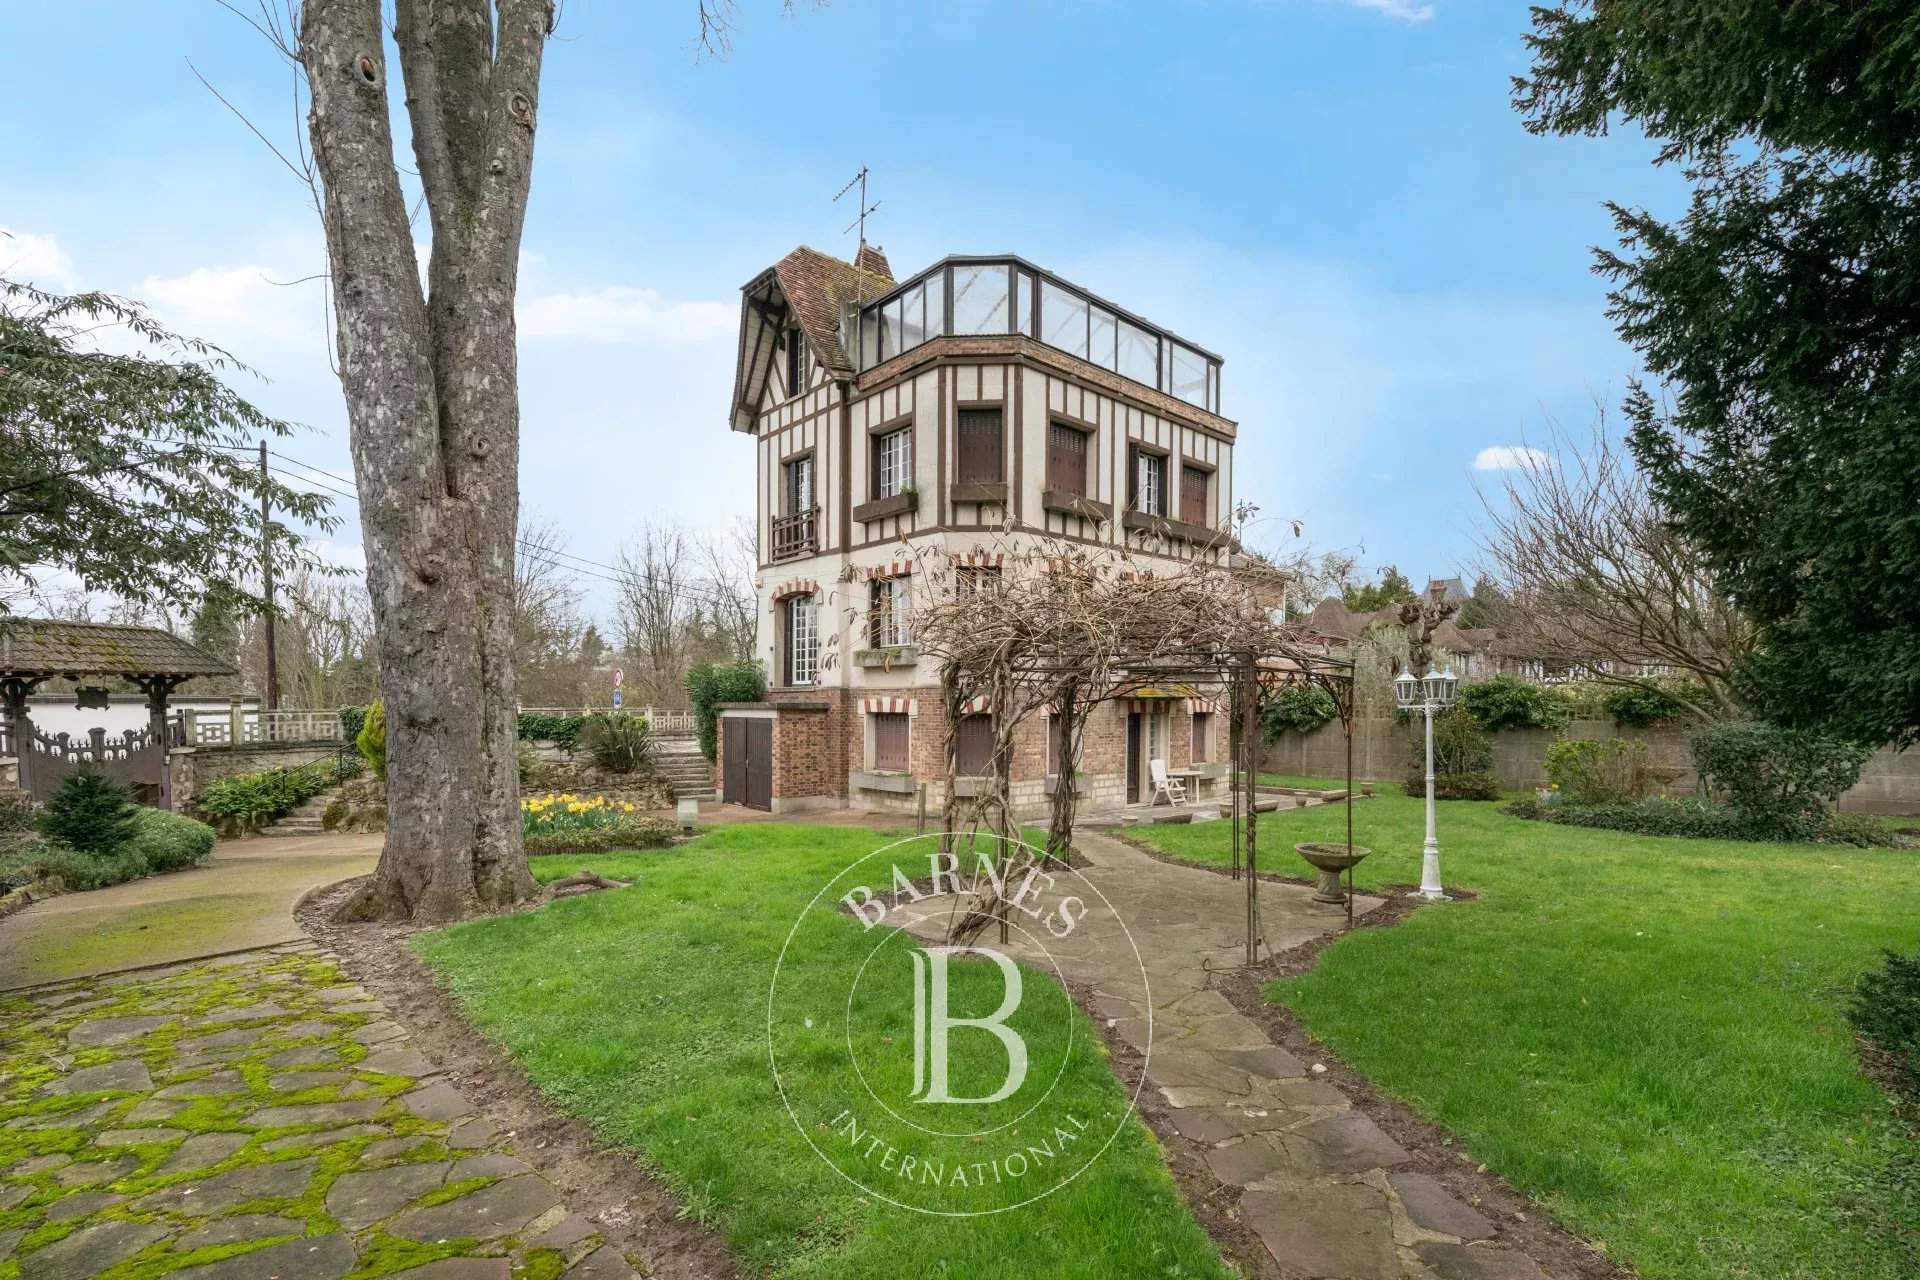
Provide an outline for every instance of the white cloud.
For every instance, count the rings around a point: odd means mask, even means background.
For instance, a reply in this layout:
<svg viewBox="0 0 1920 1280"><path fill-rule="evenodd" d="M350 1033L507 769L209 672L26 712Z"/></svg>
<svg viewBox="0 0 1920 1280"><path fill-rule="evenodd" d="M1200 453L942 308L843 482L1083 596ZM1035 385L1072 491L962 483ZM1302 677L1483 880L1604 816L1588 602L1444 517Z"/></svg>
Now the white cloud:
<svg viewBox="0 0 1920 1280"><path fill-rule="evenodd" d="M135 293L168 327L185 334L219 343L247 359L249 351L265 344L324 353L328 333L323 312L323 281L290 282L308 273L295 268L249 263L241 265L199 267L178 276L145 276Z"/></svg>
<svg viewBox="0 0 1920 1280"><path fill-rule="evenodd" d="M1434 5L1427 3L1415 3L1408 0L1345 0L1349 6L1378 13L1385 17L1413 24L1422 23L1432 20L1436 15Z"/></svg>
<svg viewBox="0 0 1920 1280"><path fill-rule="evenodd" d="M72 260L52 235L39 235L0 225L0 274L17 282L32 283L44 289L66 291L73 287L75 279Z"/></svg>
<svg viewBox="0 0 1920 1280"><path fill-rule="evenodd" d="M1502 445L1483 448L1476 454L1473 466L1476 471L1497 471L1529 469L1550 465L1552 460L1546 452L1529 446Z"/></svg>
<svg viewBox="0 0 1920 1280"><path fill-rule="evenodd" d="M539 295L523 301L519 308L519 329L524 338L565 338L591 342L705 342L733 335L737 324L738 304L707 301L670 301L654 289L612 286L599 289Z"/></svg>

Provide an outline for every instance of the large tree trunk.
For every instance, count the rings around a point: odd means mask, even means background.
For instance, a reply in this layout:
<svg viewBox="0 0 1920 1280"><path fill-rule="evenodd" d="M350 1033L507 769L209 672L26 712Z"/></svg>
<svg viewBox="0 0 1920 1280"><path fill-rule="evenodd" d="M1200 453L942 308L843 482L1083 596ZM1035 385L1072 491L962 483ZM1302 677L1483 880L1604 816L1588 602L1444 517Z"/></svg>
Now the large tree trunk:
<svg viewBox="0 0 1920 1280"><path fill-rule="evenodd" d="M323 211L335 302L340 374L348 406L387 725L389 830L375 877L344 909L359 918L448 920L533 896L518 812L516 692L511 611L517 502L518 403L514 310L521 231L529 181L540 65L552 15L550 0L500 0L497 51L488 0L397 0L395 28L417 163L431 217L432 253L424 295L389 125L389 80L378 0L306 0L298 48L311 90L310 133L323 188Z"/></svg>

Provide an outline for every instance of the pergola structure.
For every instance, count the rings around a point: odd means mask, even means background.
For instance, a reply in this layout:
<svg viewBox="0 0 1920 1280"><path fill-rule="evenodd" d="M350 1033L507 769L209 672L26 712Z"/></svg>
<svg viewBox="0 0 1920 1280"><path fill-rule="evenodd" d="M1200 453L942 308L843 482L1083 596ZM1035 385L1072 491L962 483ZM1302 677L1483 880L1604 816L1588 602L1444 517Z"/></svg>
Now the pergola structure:
<svg viewBox="0 0 1920 1280"><path fill-rule="evenodd" d="M1173 570L1149 574L1069 547L992 592L961 592L921 618L924 647L943 661L951 812L955 727L960 709L974 705L994 715L997 727L993 764L997 798L985 814L974 806L975 829L984 815L1004 850L1011 845L1015 824L1006 799L1013 738L1011 720L1045 705L1066 718L1046 856L1054 856L1072 828L1078 733L1092 705L1182 685L1231 689L1238 720L1232 868L1246 883L1246 955L1248 965L1259 961L1258 773L1261 753L1260 702L1290 684L1326 689L1348 735L1347 844L1352 845L1351 739L1353 708L1353 661L1331 653L1327 640L1284 618L1260 600L1245 575L1211 562L1191 561ZM1005 934L1007 903L989 887L952 929L963 939L996 920Z"/></svg>
<svg viewBox="0 0 1920 1280"><path fill-rule="evenodd" d="M1256 965L1264 938L1259 908L1258 813L1258 775L1262 753L1261 703L1289 687L1317 687L1329 693L1346 737L1345 813L1347 850L1353 848L1352 783L1353 659L1330 655L1310 642L1285 634L1291 629L1280 623L1264 641L1256 634L1234 647L1156 653L1145 661L1127 665L1128 680L1148 684L1172 681L1223 683L1231 689L1233 713L1237 716L1231 842L1231 874L1246 884L1246 964ZM1350 885L1346 905L1351 925L1352 897Z"/></svg>
<svg viewBox="0 0 1920 1280"><path fill-rule="evenodd" d="M84 769L98 770L128 784L152 786L160 808L172 807L166 756L181 742L183 727L167 713L172 690L193 677L234 675L234 667L159 628L18 618L0 620L0 755L17 759L19 788L42 802L68 773ZM42 733L33 725L26 699L40 685L53 678L83 679L91 676L124 679L147 696L149 726L110 738L98 727L83 739ZM104 691L81 688L76 698L79 707L105 706Z"/></svg>

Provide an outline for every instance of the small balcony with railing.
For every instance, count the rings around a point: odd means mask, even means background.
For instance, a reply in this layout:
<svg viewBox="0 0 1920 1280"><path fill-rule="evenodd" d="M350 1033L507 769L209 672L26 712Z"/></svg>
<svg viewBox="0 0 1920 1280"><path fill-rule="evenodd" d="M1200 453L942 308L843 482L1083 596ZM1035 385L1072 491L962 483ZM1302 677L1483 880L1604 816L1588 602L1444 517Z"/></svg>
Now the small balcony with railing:
<svg viewBox="0 0 1920 1280"><path fill-rule="evenodd" d="M840 321L842 338L861 373L937 338L1006 335L1029 338L1207 412L1219 414L1221 358L1018 257L950 257L919 273L869 305L848 304Z"/></svg>
<svg viewBox="0 0 1920 1280"><path fill-rule="evenodd" d="M771 523L770 559L773 563L803 558L815 554L819 547L818 538L819 508L815 505L795 514L775 517Z"/></svg>

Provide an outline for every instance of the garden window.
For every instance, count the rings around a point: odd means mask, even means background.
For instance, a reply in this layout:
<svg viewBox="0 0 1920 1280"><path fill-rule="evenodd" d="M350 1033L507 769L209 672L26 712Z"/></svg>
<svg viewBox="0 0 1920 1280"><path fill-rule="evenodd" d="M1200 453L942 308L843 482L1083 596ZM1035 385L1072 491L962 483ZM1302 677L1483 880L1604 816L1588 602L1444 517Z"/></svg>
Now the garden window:
<svg viewBox="0 0 1920 1280"><path fill-rule="evenodd" d="M1046 342L1068 353L1084 359L1088 357L1088 304L1085 299L1067 291L1047 280L1041 280L1041 335Z"/></svg>
<svg viewBox="0 0 1920 1280"><path fill-rule="evenodd" d="M791 597L785 604L785 666L786 684L793 686L810 685L816 682L818 667L817 605L813 594Z"/></svg>
<svg viewBox="0 0 1920 1280"><path fill-rule="evenodd" d="M960 410L958 414L957 433L958 464L957 479L962 482L998 482L1004 479L1003 412L999 407Z"/></svg>
<svg viewBox="0 0 1920 1280"><path fill-rule="evenodd" d="M1194 764L1206 763L1211 757L1210 746L1213 718L1212 713L1196 711L1192 715L1192 760Z"/></svg>
<svg viewBox="0 0 1920 1280"><path fill-rule="evenodd" d="M1206 469L1190 465L1182 465L1181 472L1180 518L1183 522L1198 526L1208 526L1208 493L1210 474Z"/></svg>
<svg viewBox="0 0 1920 1280"><path fill-rule="evenodd" d="M992 716L985 714L972 714L961 718L956 728L955 749L955 769L958 776L981 776L991 773L995 737Z"/></svg>
<svg viewBox="0 0 1920 1280"><path fill-rule="evenodd" d="M1132 509L1143 514L1166 516L1166 457L1134 446L1130 451L1132 456L1130 505Z"/></svg>
<svg viewBox="0 0 1920 1280"><path fill-rule="evenodd" d="M912 428L902 428L874 437L872 492L875 499L895 496L912 486Z"/></svg>
<svg viewBox="0 0 1920 1280"><path fill-rule="evenodd" d="M1159 340L1157 335L1123 320L1118 327L1117 371L1128 378L1149 386L1158 387L1158 362Z"/></svg>
<svg viewBox="0 0 1920 1280"><path fill-rule="evenodd" d="M1009 269L1004 263L988 266L954 266L953 271L952 305L953 309L953 332L958 335L1007 333L1009 329Z"/></svg>
<svg viewBox="0 0 1920 1280"><path fill-rule="evenodd" d="M907 713L876 713L871 716L873 732L873 768L880 770L906 771L909 767L909 739L910 719Z"/></svg>
<svg viewBox="0 0 1920 1280"><path fill-rule="evenodd" d="M912 642L911 613L911 579L908 575L874 580L870 589L871 615L871 641L874 648L883 648L908 645Z"/></svg>
<svg viewBox="0 0 1920 1280"><path fill-rule="evenodd" d="M1089 446L1088 433L1066 424L1055 422L1050 425L1047 464L1047 488L1088 497L1088 460Z"/></svg>

